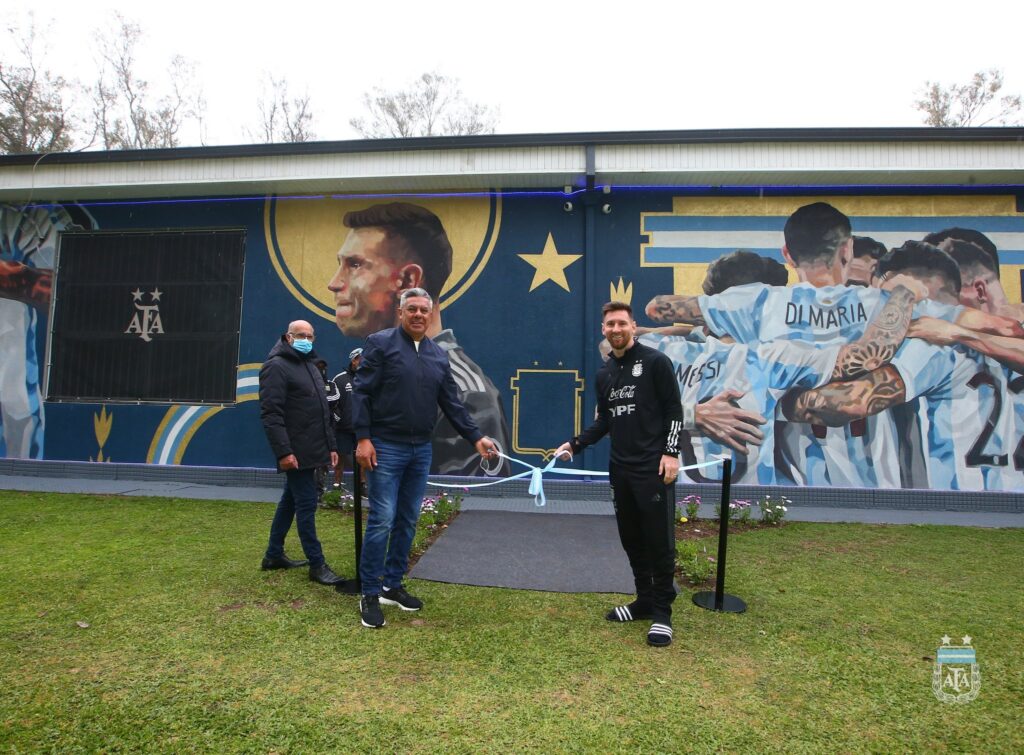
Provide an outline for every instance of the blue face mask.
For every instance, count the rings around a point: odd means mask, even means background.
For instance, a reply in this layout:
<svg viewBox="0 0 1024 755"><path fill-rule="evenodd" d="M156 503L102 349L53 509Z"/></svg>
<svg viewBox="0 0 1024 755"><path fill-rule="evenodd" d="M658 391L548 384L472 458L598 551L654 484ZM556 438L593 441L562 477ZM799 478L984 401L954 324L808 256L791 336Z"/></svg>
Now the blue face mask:
<svg viewBox="0 0 1024 755"><path fill-rule="evenodd" d="M307 339L294 338L291 346L297 351L302 354L307 354L313 349L313 342Z"/></svg>

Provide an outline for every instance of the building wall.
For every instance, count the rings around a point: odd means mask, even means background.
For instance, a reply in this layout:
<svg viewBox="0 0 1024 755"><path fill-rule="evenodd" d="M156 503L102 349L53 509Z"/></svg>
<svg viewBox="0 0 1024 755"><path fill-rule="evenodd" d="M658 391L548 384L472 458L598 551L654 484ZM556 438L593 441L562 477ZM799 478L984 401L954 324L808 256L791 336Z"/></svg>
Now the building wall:
<svg viewBox="0 0 1024 755"><path fill-rule="evenodd" d="M850 216L854 234L871 236L891 247L953 225L983 230L1000 248L1002 284L1010 301L1019 304L1024 250L1024 224L1012 195L699 196L672 190L621 190L565 196L555 189L465 196L378 198L237 197L217 200L124 201L31 209L3 205L0 259L40 269L53 268L60 230L71 227L111 230L243 228L247 235L236 405L223 407L155 405L48 403L41 400L49 314L46 302L24 303L10 286L0 291L0 403L4 433L0 456L269 468L274 463L260 427L256 378L260 364L291 319L310 319L317 331L316 349L334 373L344 368L348 352L364 340L358 327L336 321L329 282L336 273L338 252L350 232L342 223L345 213L396 200L435 212L451 240L454 264L441 298L442 325L456 336L465 370L461 383L474 408L500 407L508 434L500 439L512 455L534 464L547 460L558 445L587 425L594 412L593 376L600 365L600 304L612 298L632 303L640 326L650 326L643 309L657 294L697 295L709 262L740 247L782 262L782 226L795 208L822 199ZM1016 490L1024 478L1013 462L1024 426L1012 369L989 365L993 380L967 390L949 375L943 404L920 376L921 413L935 433L949 422L954 443L929 442L928 428L898 426L885 442L868 436L872 423L852 435L848 427L830 428L818 448L796 447L788 475L809 484L889 486L900 486ZM908 471L916 452L927 468L929 453L953 454L943 463L957 472L941 478ZM745 359L748 381L762 388L783 356ZM750 482L784 482L772 456L747 470ZM608 461L605 442L575 463L599 470ZM741 297L735 317L754 326L773 314L744 311ZM716 449L691 442L693 462ZM124 292L126 330L133 314L130 290ZM694 387L694 373L681 364L677 373ZM693 471L694 478L715 477L713 468ZM787 392L784 383L772 382L777 399ZM174 323L163 321L165 335L173 334Z"/></svg>

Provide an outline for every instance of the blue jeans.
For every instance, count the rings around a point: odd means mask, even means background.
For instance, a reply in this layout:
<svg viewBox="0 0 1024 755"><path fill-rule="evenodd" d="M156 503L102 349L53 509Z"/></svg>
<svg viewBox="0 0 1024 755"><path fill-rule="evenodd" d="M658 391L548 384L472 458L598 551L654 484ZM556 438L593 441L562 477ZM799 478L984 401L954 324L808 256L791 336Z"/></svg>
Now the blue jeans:
<svg viewBox="0 0 1024 755"><path fill-rule="evenodd" d="M320 542L316 534L315 517L317 506L317 491L315 479L315 468L285 471L286 485L272 521L268 546L265 555L269 558L278 558L283 556L285 539L294 518L303 551L311 567L319 566L325 562Z"/></svg>
<svg viewBox="0 0 1024 755"><path fill-rule="evenodd" d="M367 473L369 508L359 570L362 593L369 596L380 594L382 585L391 589L400 587L406 570L430 467L433 447L430 442L416 444L391 442L372 438L377 458L376 469Z"/></svg>

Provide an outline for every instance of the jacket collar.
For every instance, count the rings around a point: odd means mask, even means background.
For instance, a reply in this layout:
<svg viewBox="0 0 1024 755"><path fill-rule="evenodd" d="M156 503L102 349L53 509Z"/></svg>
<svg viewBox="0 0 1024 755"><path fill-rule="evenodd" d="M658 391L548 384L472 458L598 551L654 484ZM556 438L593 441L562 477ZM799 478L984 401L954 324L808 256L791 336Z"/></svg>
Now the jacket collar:
<svg viewBox="0 0 1024 755"><path fill-rule="evenodd" d="M416 348L414 339L407 333L401 325L397 325L396 329L401 337L413 348ZM431 340L426 334L420 341L421 345L426 342L430 342Z"/></svg>
<svg viewBox="0 0 1024 755"><path fill-rule="evenodd" d="M610 358L621 364L630 361L636 357L638 353L639 342L635 339L632 344L623 354L622 357L617 357L613 351L610 355Z"/></svg>

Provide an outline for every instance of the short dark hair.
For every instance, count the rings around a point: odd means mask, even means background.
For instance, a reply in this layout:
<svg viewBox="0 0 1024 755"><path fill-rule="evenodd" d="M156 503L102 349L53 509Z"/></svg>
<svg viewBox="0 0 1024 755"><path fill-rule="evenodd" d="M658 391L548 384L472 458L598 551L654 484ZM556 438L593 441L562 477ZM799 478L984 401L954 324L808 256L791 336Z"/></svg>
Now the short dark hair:
<svg viewBox="0 0 1024 755"><path fill-rule="evenodd" d="M992 259L996 276L1000 275L998 250L995 244L983 233L974 229L959 227L952 227L936 232L930 233L922 240L938 247L944 240L951 239L971 243L985 251Z"/></svg>
<svg viewBox="0 0 1024 755"><path fill-rule="evenodd" d="M959 295L962 283L959 266L951 256L934 245L923 242L908 240L901 246L893 249L880 259L876 273L879 278L888 274L905 273L912 275L925 276L938 275L946 280L948 290L954 295Z"/></svg>
<svg viewBox="0 0 1024 755"><path fill-rule="evenodd" d="M782 263L747 250L738 250L719 257L709 265L702 287L705 294L710 296L724 291L732 287L752 283L762 283L774 286L785 286L788 282L788 272Z"/></svg>
<svg viewBox="0 0 1024 755"><path fill-rule="evenodd" d="M609 301L602 306L602 321L608 313L618 311L624 311L628 313L631 319L633 319L633 312L631 306L627 303L619 301Z"/></svg>
<svg viewBox="0 0 1024 755"><path fill-rule="evenodd" d="M980 247L972 243L951 238L948 238L940 244L939 248L949 254L957 263L961 271L962 278L971 281L987 273L998 276L998 271L990 255Z"/></svg>
<svg viewBox="0 0 1024 755"><path fill-rule="evenodd" d="M786 247L794 263L832 262L840 246L851 237L851 226L849 218L834 207L824 202L816 202L799 208L788 218L784 227L784 235Z"/></svg>
<svg viewBox="0 0 1024 755"><path fill-rule="evenodd" d="M379 227L389 235L404 239L415 256L414 262L420 265L424 272L422 284L434 301L438 300L442 289L451 273L453 252L451 245L440 219L432 212L420 206L401 202L372 205L364 210L348 212L343 219L343 225L352 229L371 227Z"/></svg>
<svg viewBox="0 0 1024 755"><path fill-rule="evenodd" d="M869 257L877 261L887 253L888 249L884 244L870 237L853 235L853 254L854 258Z"/></svg>

